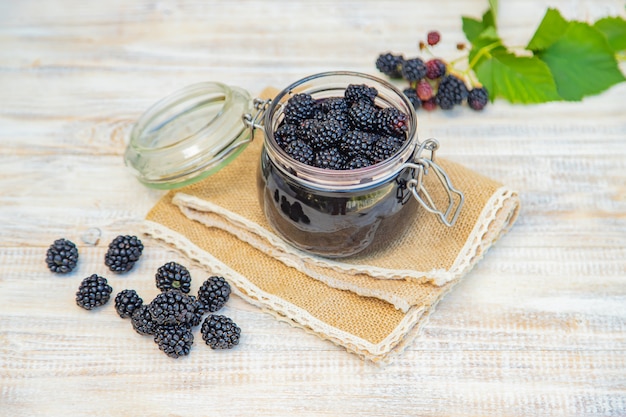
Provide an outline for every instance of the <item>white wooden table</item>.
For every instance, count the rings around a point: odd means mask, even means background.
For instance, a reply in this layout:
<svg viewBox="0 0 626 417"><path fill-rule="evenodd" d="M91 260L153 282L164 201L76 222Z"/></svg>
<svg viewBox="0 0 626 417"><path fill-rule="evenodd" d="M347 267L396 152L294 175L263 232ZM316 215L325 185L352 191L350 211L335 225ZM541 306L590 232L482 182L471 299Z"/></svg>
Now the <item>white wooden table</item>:
<svg viewBox="0 0 626 417"><path fill-rule="evenodd" d="M122 155L132 122L155 100L186 85L210 79L240 86L257 95L266 86L282 87L308 74L343 68L375 74L374 59L385 50L417 55L416 43L429 29L440 29L444 40L439 54L445 58L455 55L455 43L462 40L461 15L481 16L487 1L442 0L437 2L373 1L158 1L0 0L0 357L0 415L9 416L337 416L626 416L626 83L580 102L514 107L500 100L479 115L466 108L449 112L420 113L420 137L438 137L444 155L520 190L524 208L516 225L438 307L421 335L395 363L383 368L367 363L331 344L279 322L234 296L224 311L243 328L242 343L232 351L215 352L198 342L189 357L174 361L158 351L150 338L140 338L109 304L98 312L84 312L74 304L74 294L81 279L93 273L107 274L102 260L108 243L118 234L139 233L138 225L163 192L145 189L123 167ZM556 7L567 17L584 20L625 13L622 0L501 1L500 32L509 44L525 45L549 5ZM153 271L169 260L186 261L173 251L151 243L133 274L109 277L116 291L128 287L154 296ZM69 276L52 276L44 262L47 246L62 236L80 245L80 266ZM81 238L94 227L102 233L98 245L87 245ZM203 276L205 272L189 264L193 276Z"/></svg>

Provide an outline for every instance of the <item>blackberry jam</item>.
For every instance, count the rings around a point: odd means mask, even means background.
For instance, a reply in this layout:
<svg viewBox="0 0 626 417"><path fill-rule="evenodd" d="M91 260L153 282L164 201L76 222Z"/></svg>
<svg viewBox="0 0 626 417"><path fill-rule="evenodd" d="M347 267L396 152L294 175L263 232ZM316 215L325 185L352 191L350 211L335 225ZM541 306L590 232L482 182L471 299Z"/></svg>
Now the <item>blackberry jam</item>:
<svg viewBox="0 0 626 417"><path fill-rule="evenodd" d="M362 251L373 243L381 244L398 236L416 213L417 205L407 184L415 178L415 167L408 163L413 160L417 147L416 122L415 111L407 98L392 85L369 75L347 72L332 72L314 75L299 81L286 88L273 99L264 115L265 142L261 157L258 176L258 184L260 204L268 221L277 234L296 247L307 252L327 257L346 257ZM334 97L343 97L345 89L350 85L363 85L375 88L378 92L375 103L382 108L394 107L407 115L406 138L398 151L388 159L364 168L344 170L325 169L300 162L289 156L277 142L273 134L284 120L283 111L287 102L296 94L308 93L316 100Z"/></svg>

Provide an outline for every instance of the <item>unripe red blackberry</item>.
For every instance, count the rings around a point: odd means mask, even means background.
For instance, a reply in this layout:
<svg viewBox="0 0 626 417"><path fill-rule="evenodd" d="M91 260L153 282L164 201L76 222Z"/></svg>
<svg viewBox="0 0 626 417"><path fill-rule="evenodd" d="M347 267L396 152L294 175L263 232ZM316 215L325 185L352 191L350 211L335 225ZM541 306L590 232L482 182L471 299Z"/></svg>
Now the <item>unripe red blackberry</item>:
<svg viewBox="0 0 626 417"><path fill-rule="evenodd" d="M430 31L427 35L427 43L432 46L433 46L439 43L441 36L439 32L437 31Z"/></svg>

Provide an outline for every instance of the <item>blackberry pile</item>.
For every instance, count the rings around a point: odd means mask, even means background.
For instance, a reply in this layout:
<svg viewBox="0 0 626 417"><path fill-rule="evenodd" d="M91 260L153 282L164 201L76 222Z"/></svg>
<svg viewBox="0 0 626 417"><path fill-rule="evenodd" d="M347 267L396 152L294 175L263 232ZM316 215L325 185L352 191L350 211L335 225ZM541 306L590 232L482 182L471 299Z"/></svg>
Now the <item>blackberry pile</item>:
<svg viewBox="0 0 626 417"><path fill-rule="evenodd" d="M469 88L463 79L455 73L451 65L439 58L432 58L426 61L419 57L405 59L403 55L386 52L378 56L375 64L378 70L389 77L395 79L402 79L410 83L403 91L416 110L420 108L430 111L439 108L445 110L449 110L466 102L471 109L478 111L484 109L489 100L488 92L483 86L476 86ZM427 34L426 42L420 41L420 50L429 49L439 43L441 39L440 32L432 31ZM456 48L463 49L463 45L459 44Z"/></svg>
<svg viewBox="0 0 626 417"><path fill-rule="evenodd" d="M221 315L210 314L204 319L205 314L218 312L227 302L231 293L230 284L221 276L210 276L199 288L197 296L190 295L191 275L185 266L175 262L169 262L158 268L155 278L157 288L162 291L151 301L147 304L134 289L124 289L116 294L114 303L117 314L123 319L129 318L133 328L138 334L152 337L160 350L170 357L178 358L189 354L194 340L193 329L201 325L202 339L213 349L231 349L240 342L241 330L231 319ZM105 257L105 263L113 272L124 272L130 270L141 255L143 248L141 241L134 236L117 236L111 243ZM92 274L82 280L75 295L75 302L79 307L90 310L103 306L110 300L113 289L109 284L107 279L97 274ZM65 239L58 239L48 249L46 255L46 263L52 272L61 273L71 272L77 265L78 251L75 244Z"/></svg>
<svg viewBox="0 0 626 417"><path fill-rule="evenodd" d="M229 331L224 331L226 324L215 322L214 315L210 315L202 322L206 312L214 313L221 309L228 300L231 292L230 284L222 277L214 276L209 278L200 286L197 296L188 294L191 277L186 267L175 262L169 262L158 268L156 284L161 291L149 304L144 304L134 290L123 290L116 296L116 309L121 318L130 318L133 328L138 334L152 336L159 349L172 358L178 358L189 354L194 340L193 329L202 324L203 340L211 339L207 344L214 349L231 348L238 344L241 331L237 325L229 319ZM185 285L171 285L175 282L184 282ZM132 315L127 313L132 310Z"/></svg>
<svg viewBox="0 0 626 417"><path fill-rule="evenodd" d="M294 94L283 107L283 120L274 133L277 144L292 158L299 162L319 168L335 170L350 170L370 166L389 158L399 150L407 139L408 115L393 107L383 108L376 103L378 92L375 88L362 84L351 84L345 89L343 97L331 97L316 99L305 93ZM412 76L419 76L427 71L425 67L410 68ZM391 62L385 65L393 66Z"/></svg>

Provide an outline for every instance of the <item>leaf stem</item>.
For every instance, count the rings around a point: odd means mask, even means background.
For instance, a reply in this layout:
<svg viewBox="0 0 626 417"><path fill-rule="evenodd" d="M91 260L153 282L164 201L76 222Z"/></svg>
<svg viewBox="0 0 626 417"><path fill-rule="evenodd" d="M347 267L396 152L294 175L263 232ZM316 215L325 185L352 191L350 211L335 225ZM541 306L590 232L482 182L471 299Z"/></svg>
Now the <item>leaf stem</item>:
<svg viewBox="0 0 626 417"><path fill-rule="evenodd" d="M496 48L497 47L502 45L502 41L498 40L496 41L481 48L480 48L478 52L473 58L469 64L469 68L472 70L479 60L481 58L486 55L487 57L491 57L490 52L492 50Z"/></svg>

